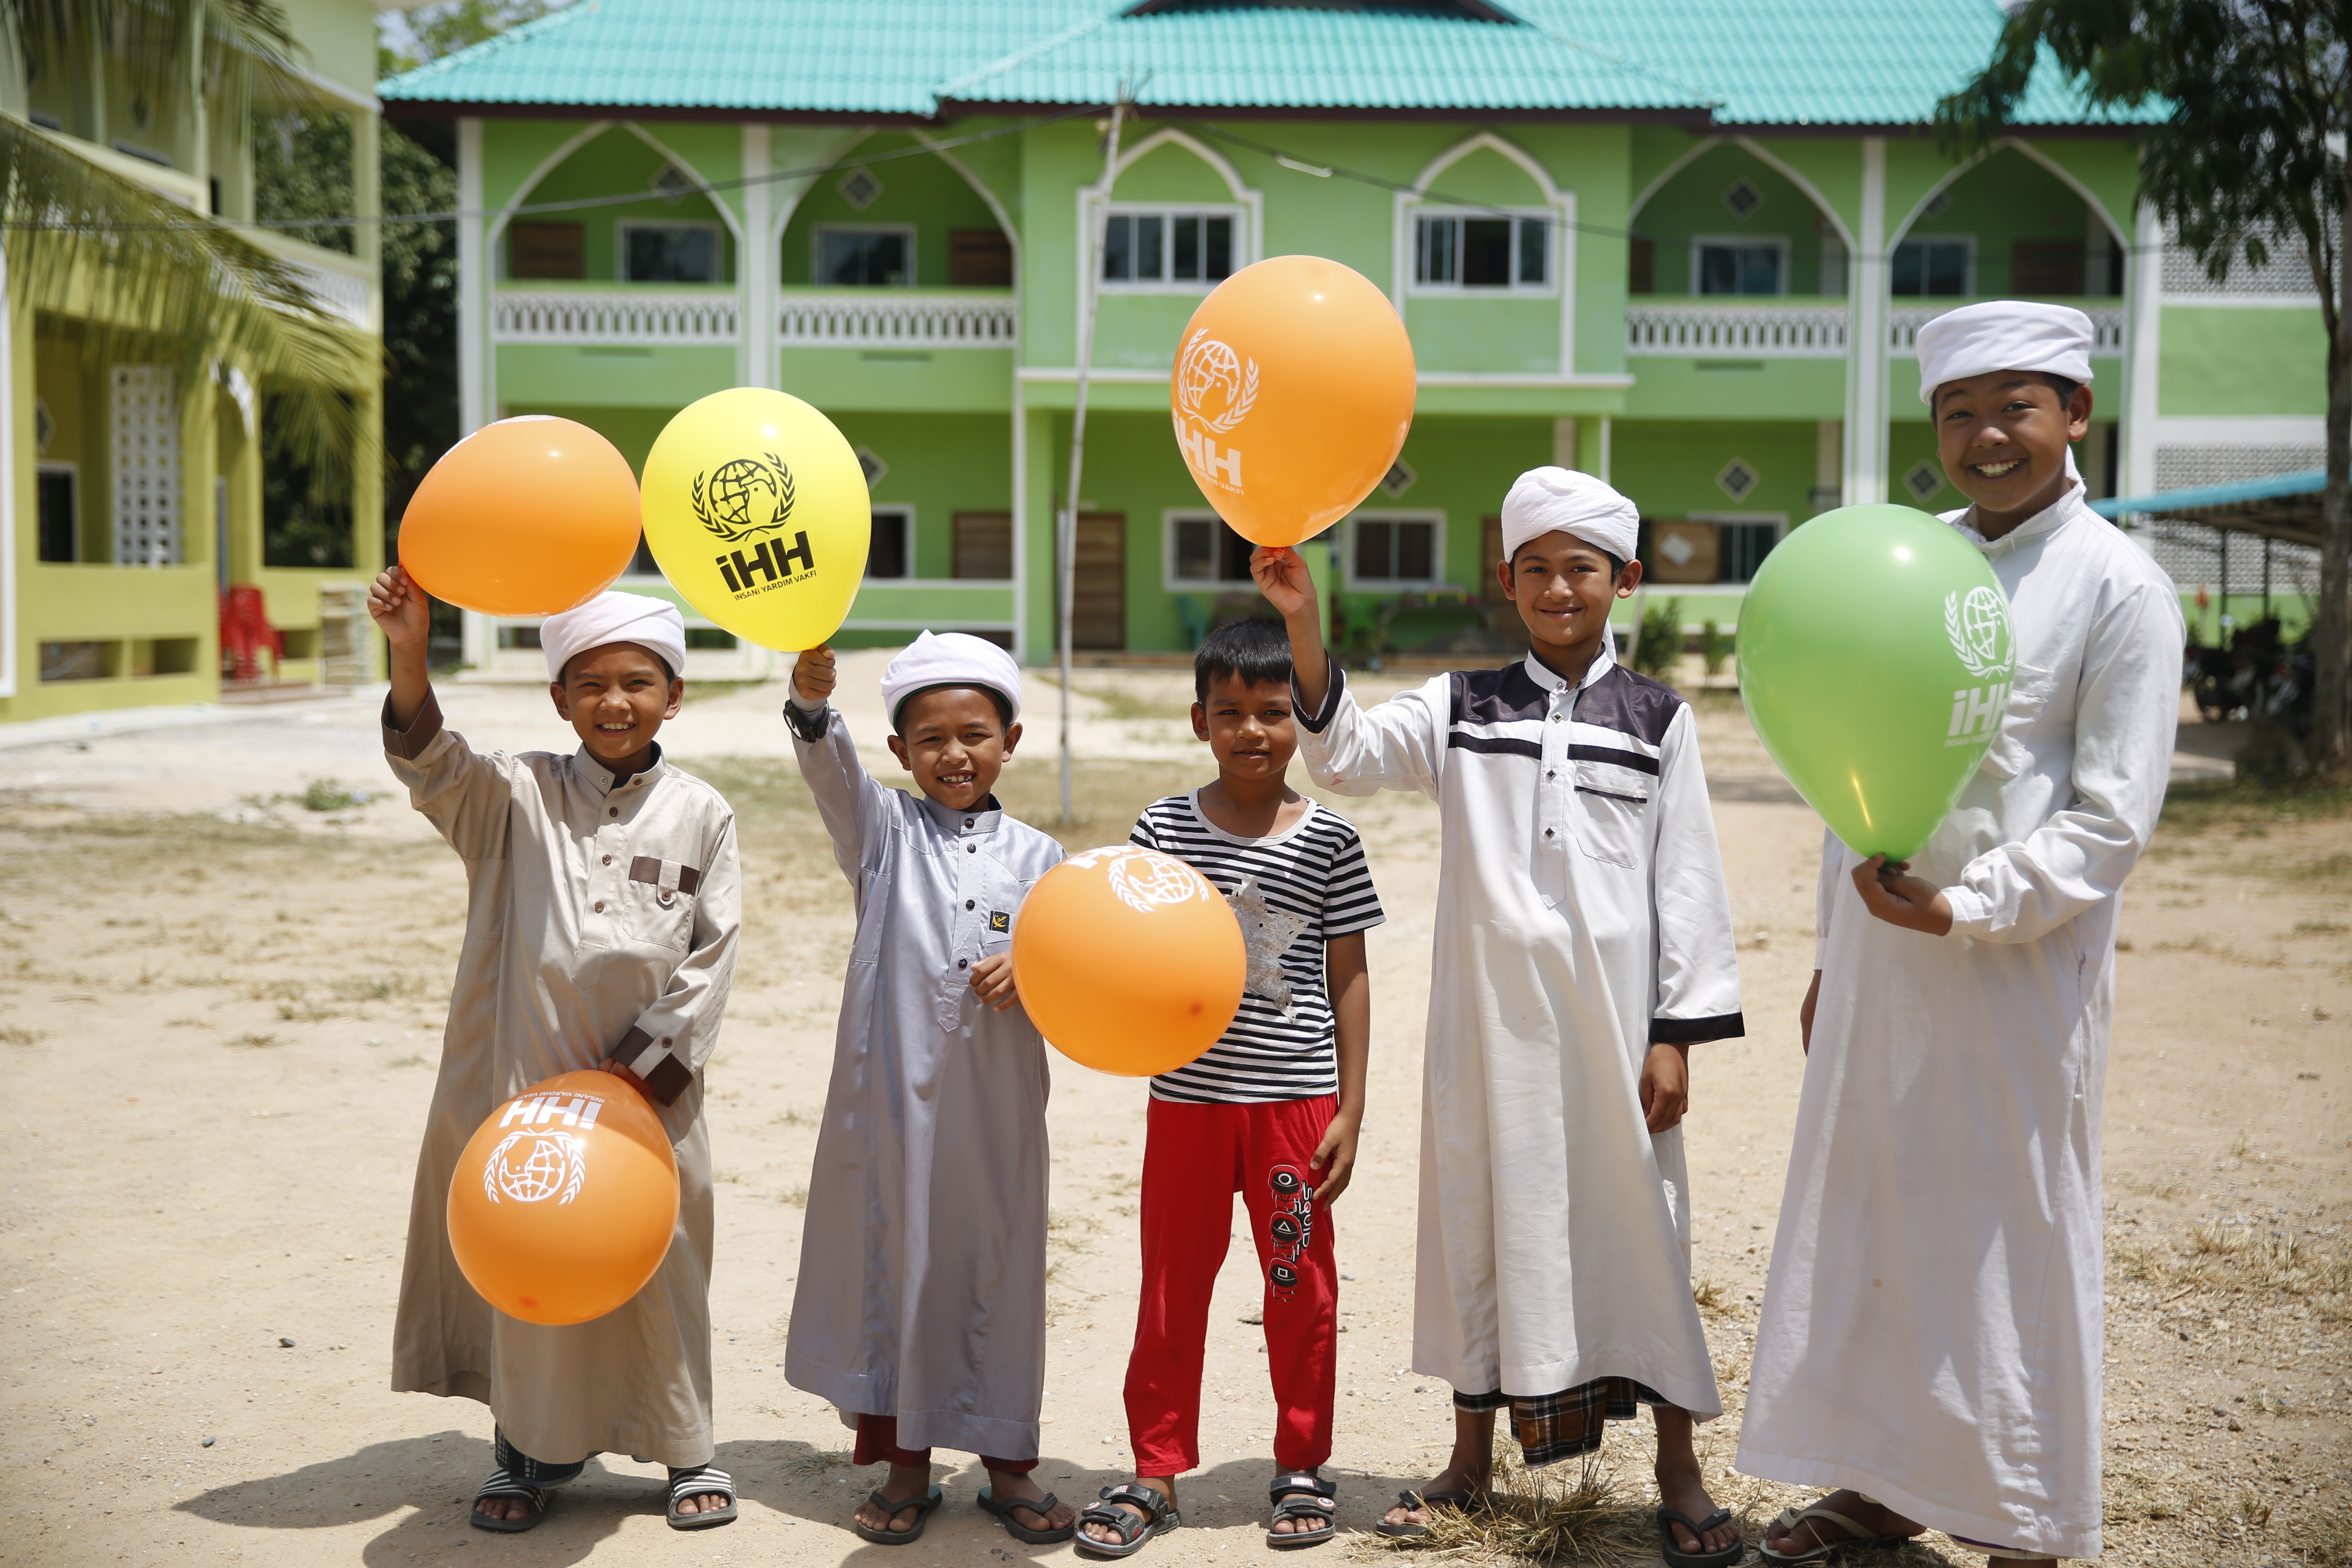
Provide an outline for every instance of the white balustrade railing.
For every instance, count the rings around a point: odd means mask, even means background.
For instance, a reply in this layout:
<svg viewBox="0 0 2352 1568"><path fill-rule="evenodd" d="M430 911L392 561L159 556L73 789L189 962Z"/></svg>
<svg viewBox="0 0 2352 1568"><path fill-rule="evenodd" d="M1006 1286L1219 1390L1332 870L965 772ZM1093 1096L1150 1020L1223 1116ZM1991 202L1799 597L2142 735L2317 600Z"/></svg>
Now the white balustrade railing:
<svg viewBox="0 0 2352 1568"><path fill-rule="evenodd" d="M1906 306L1891 309L1888 315L1887 351L1892 357L1916 357L1916 332L1927 323L1969 301L1962 300L1955 304L1929 307ZM2120 355L2124 349L2127 319L2126 310L2120 307L2096 309L2087 311L2094 327L2093 354L2102 356Z"/></svg>
<svg viewBox="0 0 2352 1568"><path fill-rule="evenodd" d="M371 291L366 279L324 268L281 258L282 261L324 310L364 330L373 326L370 317Z"/></svg>
<svg viewBox="0 0 2352 1568"><path fill-rule="evenodd" d="M788 295L779 300L778 331L781 343L798 346L899 345L920 349L1012 348L1018 341L1018 308L1011 295L961 297L911 294L892 297L888 289L869 292Z"/></svg>
<svg viewBox="0 0 2352 1568"><path fill-rule="evenodd" d="M735 294L667 292L637 285L600 291L501 291L495 296L491 335L499 342L598 345L693 345L732 344L740 338L740 305Z"/></svg>
<svg viewBox="0 0 2352 1568"><path fill-rule="evenodd" d="M1802 305L1759 302L1735 305L1634 304L1628 308L1626 353L1630 355L1735 355L1749 358L1844 358L1849 345L1849 310L1843 305Z"/></svg>

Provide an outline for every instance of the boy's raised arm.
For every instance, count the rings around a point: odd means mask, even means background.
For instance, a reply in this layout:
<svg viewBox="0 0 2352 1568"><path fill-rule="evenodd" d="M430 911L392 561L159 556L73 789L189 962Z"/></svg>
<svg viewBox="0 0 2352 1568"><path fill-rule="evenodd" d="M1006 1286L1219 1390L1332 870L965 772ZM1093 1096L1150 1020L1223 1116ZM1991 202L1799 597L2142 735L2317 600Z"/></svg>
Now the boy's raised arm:
<svg viewBox="0 0 2352 1568"><path fill-rule="evenodd" d="M1251 571L1263 595L1283 616L1292 647L1295 680L1307 713L1320 719L1329 694L1328 658L1320 625L1319 605L1310 571L1295 548L1258 548L1251 557Z"/></svg>
<svg viewBox="0 0 2352 1568"><path fill-rule="evenodd" d="M836 862L855 886L862 870L864 853L872 838L873 818L886 787L872 780L862 766L846 727L828 700L836 682L835 657L828 645L800 653L793 668L784 716L793 736L795 755L805 783L834 842Z"/></svg>
<svg viewBox="0 0 2352 1568"><path fill-rule="evenodd" d="M368 612L389 643L390 702L388 715L393 729L404 731L414 722L430 695L429 666L430 605L425 592L409 579L404 568L394 563L370 584Z"/></svg>

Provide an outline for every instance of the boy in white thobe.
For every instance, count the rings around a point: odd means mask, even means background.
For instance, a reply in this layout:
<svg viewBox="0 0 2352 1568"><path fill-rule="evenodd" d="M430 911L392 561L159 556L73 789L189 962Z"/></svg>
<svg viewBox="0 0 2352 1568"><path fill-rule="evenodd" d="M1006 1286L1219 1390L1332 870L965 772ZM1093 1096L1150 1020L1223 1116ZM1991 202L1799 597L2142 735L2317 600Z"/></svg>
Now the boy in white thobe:
<svg viewBox="0 0 2352 1568"><path fill-rule="evenodd" d="M1944 519L1982 552L2009 597L2016 667L2000 738L1944 824L1907 868L1864 858L1825 837L1815 978L1805 1005L1809 1059L1737 1464L1743 1471L1788 1482L1849 1489L1774 1522L1766 1557L1802 1563L1857 1538L1912 1536L1931 1526L2009 1563L2101 1553L2102 1211L2099 1148L2120 887L2154 829L2170 770L2185 628L2175 587L2147 555L2087 506L2066 445L2087 430L2092 322L2066 307L1997 301L1954 310L1920 330L1921 397L1934 409L1944 470L1976 504Z"/></svg>
<svg viewBox="0 0 2352 1568"><path fill-rule="evenodd" d="M1441 803L1443 847L1425 1058L1413 1368L1454 1385L1458 1413L1454 1457L1445 1472L1391 1509L1383 1534L1424 1535L1426 1504L1472 1502L1486 1485L1492 1414L1507 1405L1529 1464L1551 1463L1598 1446L1604 1420L1651 1404L1658 1422L1662 1545L1673 1564L1728 1564L1744 1550L1728 1514L1713 1508L1691 1447L1691 1423L1722 1411L1689 1280L1690 1205L1681 1131L1689 1045L1743 1033L1728 900L1690 710L1671 689L1617 664L1605 617L1640 580L1634 505L1595 478L1550 467L1522 475L1504 501L1502 583L1529 628L1533 652L1507 668L1448 674L1365 711L1323 648L1311 584L1296 552L1260 550L1253 571L1291 630L1303 756L1318 783L1346 795L1412 788Z"/></svg>
<svg viewBox="0 0 2352 1568"><path fill-rule="evenodd" d="M683 698L684 621L670 603L610 592L541 626L556 708L582 737L575 752L477 753L444 724L426 677L426 598L396 566L376 579L369 607L392 647L383 739L389 763L423 814L467 863L468 913L436 1088L417 1169L394 1336L393 1388L479 1399L494 1410L496 1469L477 1495L471 1523L509 1533L536 1526L554 1493L600 1451L650 1457L671 1469L667 1517L674 1529L707 1529L737 1517L731 1479L714 1467L708 1289L714 1238L709 1142L702 1112L702 1068L715 1048L740 930L733 813L716 790L665 761L655 735ZM486 1115L525 1088L560 1073L600 1067L652 1100L674 1146L681 1197L676 1232L656 1276L620 1309L585 1323L543 1327L496 1313L463 1279L446 1238L446 1198L459 1155Z"/></svg>

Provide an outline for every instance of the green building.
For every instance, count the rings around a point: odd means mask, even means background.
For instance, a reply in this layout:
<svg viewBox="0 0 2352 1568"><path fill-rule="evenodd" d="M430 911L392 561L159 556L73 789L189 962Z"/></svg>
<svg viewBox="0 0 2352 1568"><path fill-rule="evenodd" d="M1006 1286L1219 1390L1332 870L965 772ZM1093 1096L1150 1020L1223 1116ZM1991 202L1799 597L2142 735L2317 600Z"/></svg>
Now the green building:
<svg viewBox="0 0 2352 1568"><path fill-rule="evenodd" d="M1937 102L1988 59L2001 12L1988 0L1922 0L1895 16L1863 0L1528 0L1247 4L1245 0L596 0L380 86L389 115L454 120L461 186L461 351L465 424L541 412L591 424L635 462L682 403L734 384L780 386L823 407L862 455L872 484L876 550L845 641L897 641L925 626L996 633L1031 661L1053 647L1054 521L1069 466L1081 306L1090 281L1100 292L1076 544L1075 640L1081 649L1181 650L1248 593L1244 548L1218 522L1183 468L1167 418L1170 370L1185 320L1217 279L1262 257L1309 251L1350 264L1390 294L1416 346L1418 412L1398 466L1332 539L1344 635L1360 650L1499 647L1511 627L1488 600L1499 500L1517 471L1554 460L1604 475L1643 507L1652 580L1683 597L1686 620L1735 623L1743 583L1785 530L1833 505L1881 499L1953 508L1915 384L1917 327L1969 299L2013 294L2077 304L2097 323L2095 426L2079 457L2095 497L2312 467L2320 460L2324 336L2296 258L2212 286L2139 202L2128 126L2096 121L2045 71L2009 141L1958 161L1923 130ZM528 668L532 628L469 617L468 658ZM710 669L758 667L764 656L706 633ZM1109 168L1104 132L1124 86L1134 106Z"/></svg>
<svg viewBox="0 0 2352 1568"><path fill-rule="evenodd" d="M375 640L353 590L382 567L381 476L362 460L344 496L319 501L271 439L286 397L320 396L320 387L280 386L239 363L173 364L173 344L139 345L73 302L88 291L72 283L29 292L13 277L0 317L0 430L7 477L0 488L0 723L138 705L213 700L223 693L223 596L231 587L253 588L281 647L246 670L262 684L367 680ZM101 44L28 60L12 30L0 38L0 117L7 135L37 139L191 211L235 222L269 216L272 170L326 144L343 161L352 217L376 213L377 127L373 11L366 0L279 0L298 46L298 75L238 105L201 47L163 82ZM307 239L255 228L244 234L288 267L318 304L367 345L347 386L364 452L379 419L380 387L367 369L382 330L376 229L362 225ZM173 9L145 6L151 31Z"/></svg>

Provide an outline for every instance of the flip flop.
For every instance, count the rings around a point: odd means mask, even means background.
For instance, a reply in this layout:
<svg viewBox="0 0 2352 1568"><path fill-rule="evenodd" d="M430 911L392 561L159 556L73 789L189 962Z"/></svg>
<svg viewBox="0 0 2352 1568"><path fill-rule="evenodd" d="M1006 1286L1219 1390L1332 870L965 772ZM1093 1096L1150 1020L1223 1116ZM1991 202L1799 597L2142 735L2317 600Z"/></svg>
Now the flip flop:
<svg viewBox="0 0 2352 1568"><path fill-rule="evenodd" d="M1696 1540L1702 1542L1708 1531L1733 1521L1733 1514L1719 1508L1703 1521L1696 1521L1677 1508L1661 1507L1655 1515L1662 1539L1662 1555L1668 1568L1732 1568L1745 1558L1747 1548L1745 1542L1738 1539L1719 1551L1685 1552L1677 1546L1672 1526L1679 1522Z"/></svg>
<svg viewBox="0 0 2352 1568"><path fill-rule="evenodd" d="M1055 1544L1073 1540L1076 1527L1075 1522L1057 1529L1037 1529L1023 1525L1014 1519L1013 1511L1017 1509L1044 1519L1058 1505L1058 1498L1050 1492L1035 1502L1014 1499L1000 1502L993 1498L992 1488L983 1487L975 1500L982 1510L999 1520L1007 1532L1022 1542L1034 1544Z"/></svg>
<svg viewBox="0 0 2352 1568"><path fill-rule="evenodd" d="M708 1529L733 1522L738 1516L734 1487L728 1473L710 1465L670 1469L667 1521L671 1529L684 1531ZM680 1505L688 1498L722 1493L728 1500L725 1508L689 1514L680 1512Z"/></svg>
<svg viewBox="0 0 2352 1568"><path fill-rule="evenodd" d="M1772 1521L1785 1532L1811 1519L1822 1519L1850 1532L1846 1537L1834 1542L1823 1542L1792 1554L1775 1552L1768 1542L1758 1547L1760 1558L1766 1563L1790 1564L1822 1562L1841 1550L1855 1547L1867 1547L1885 1542L1899 1542L1912 1537L1874 1535L1853 1520L1820 1503L1802 1510L1786 1509Z"/></svg>
<svg viewBox="0 0 2352 1568"><path fill-rule="evenodd" d="M504 1467L494 1469L477 1494L468 1518L474 1527L496 1532L518 1533L532 1530L543 1519L553 1494L551 1489L533 1486L515 1479ZM522 1500L529 1507L522 1519L488 1516L478 1510L481 1500Z"/></svg>
<svg viewBox="0 0 2352 1568"><path fill-rule="evenodd" d="M929 1514L942 1504L943 1495L940 1488L934 1484L922 1498L888 1499L879 1489L870 1493L867 1500L891 1519L910 1507L919 1510L910 1528L903 1531L891 1529L887 1523L878 1529L853 1517L851 1522L855 1533L868 1542L888 1546L909 1544L919 1539L926 1530Z"/></svg>
<svg viewBox="0 0 2352 1568"><path fill-rule="evenodd" d="M1426 1490L1407 1489L1397 1494L1399 1504L1408 1510L1426 1510L1433 1506L1447 1506L1466 1512L1485 1500L1486 1494L1446 1489ZM1426 1540L1433 1534L1425 1522L1391 1523L1382 1521L1375 1525L1376 1533L1385 1538L1402 1540Z"/></svg>

